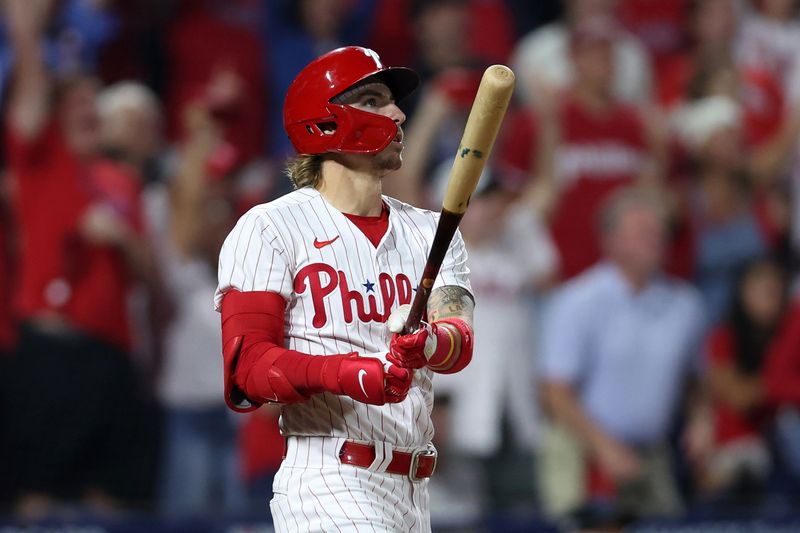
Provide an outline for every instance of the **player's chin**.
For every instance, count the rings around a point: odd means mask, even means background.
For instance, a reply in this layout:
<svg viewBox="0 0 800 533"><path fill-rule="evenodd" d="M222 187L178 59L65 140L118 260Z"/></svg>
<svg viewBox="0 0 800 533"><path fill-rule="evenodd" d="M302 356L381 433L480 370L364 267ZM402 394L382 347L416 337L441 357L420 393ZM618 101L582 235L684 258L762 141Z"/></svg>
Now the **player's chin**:
<svg viewBox="0 0 800 533"><path fill-rule="evenodd" d="M400 145L399 149L391 145L377 156L376 164L382 170L388 172L399 169L402 165L402 145Z"/></svg>

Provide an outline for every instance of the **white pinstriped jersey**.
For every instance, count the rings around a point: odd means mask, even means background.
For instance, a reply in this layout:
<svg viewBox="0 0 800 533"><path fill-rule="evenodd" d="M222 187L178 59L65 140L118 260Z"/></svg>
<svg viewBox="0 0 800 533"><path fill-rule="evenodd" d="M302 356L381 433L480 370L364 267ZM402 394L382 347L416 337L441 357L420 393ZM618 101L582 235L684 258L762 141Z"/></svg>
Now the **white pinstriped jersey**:
<svg viewBox="0 0 800 533"><path fill-rule="evenodd" d="M384 197L389 210L389 228L377 247L346 217L327 202L316 189L302 188L271 202L257 206L243 216L227 238L220 253L219 284L214 303L218 310L224 292L231 289L243 291L270 291L280 294L286 301L285 335L287 348L312 355L329 355L356 352L385 359L390 336L384 322L394 308L413 299L416 284L421 276L440 215ZM346 397L327 393L313 396L308 401L282 406L281 431L286 436L332 436L364 441L384 441L400 448L423 448L434 436L430 416L433 401L432 373L427 369L417 370L409 395L402 403L379 406L363 404ZM445 285L457 285L470 290L464 243L458 232L449 249L434 288Z"/></svg>

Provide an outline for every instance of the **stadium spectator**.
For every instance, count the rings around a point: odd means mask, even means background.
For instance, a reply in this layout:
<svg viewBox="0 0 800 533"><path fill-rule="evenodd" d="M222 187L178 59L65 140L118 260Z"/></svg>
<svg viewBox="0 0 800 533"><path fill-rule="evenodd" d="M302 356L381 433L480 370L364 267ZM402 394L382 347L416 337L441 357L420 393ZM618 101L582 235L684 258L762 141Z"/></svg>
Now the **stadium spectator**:
<svg viewBox="0 0 800 533"><path fill-rule="evenodd" d="M613 17L617 0L566 0L565 20L548 24L531 32L519 41L512 58L512 66L518 78L523 98L532 102L537 96L542 85L554 91L579 83L571 51L572 34L588 20ZM643 104L651 101L652 77L651 66L647 52L640 42L620 28L614 28L615 38L611 44L613 63L610 83L614 97L629 103Z"/></svg>
<svg viewBox="0 0 800 533"><path fill-rule="evenodd" d="M800 306L795 293L788 312L779 329L767 360L764 375L764 392L769 401L777 409L775 429L778 461L778 466L784 478L788 478L789 482L785 489L792 505L797 505L800 485Z"/></svg>
<svg viewBox="0 0 800 533"><path fill-rule="evenodd" d="M671 107L685 101L715 95L724 95L739 101L744 111L745 139L748 149L752 151L750 166L750 176L754 184L771 186L786 175L800 132L800 114L790 94L785 94L780 78L769 67L768 63L746 60L759 50L749 51L744 46L756 46L751 42L736 41L740 28L748 20L731 0L704 0L691 4L690 21L693 47L683 55L674 57L664 69L659 82L659 99L664 106Z"/></svg>
<svg viewBox="0 0 800 533"><path fill-rule="evenodd" d="M657 100L664 106L669 107L681 101L687 93L687 87L695 72L700 66L711 59L721 57L732 57L734 41L738 25L738 16L734 2L730 0L696 0L689 3L688 16L689 40L691 47L679 55L671 56L660 71L660 75L656 85Z"/></svg>
<svg viewBox="0 0 800 533"><path fill-rule="evenodd" d="M204 0L196 2L183 3L174 23L170 25L167 42L167 86L166 97L168 125L174 139L183 139L185 135L183 116L187 104L198 103L208 106L223 127L225 138L239 153L239 157L248 160L263 154L266 146L267 106L267 86L264 73L264 40L259 32L258 19L262 8L255 2L238 1L226 2Z"/></svg>
<svg viewBox="0 0 800 533"><path fill-rule="evenodd" d="M737 45L737 58L739 63L751 67L768 70L780 81L787 97L792 102L800 102L800 59L796 53L800 46L800 22L797 18L798 12L798 0L749 0L754 10L746 10L740 29Z"/></svg>
<svg viewBox="0 0 800 533"><path fill-rule="evenodd" d="M542 438L538 463L540 495L545 512L558 516L575 510L590 502L603 502L616 510L637 516L672 515L682 508L673 478L667 439L673 418L682 402L686 383L699 366L698 354L705 323L700 297L691 286L660 274L665 245L666 215L663 202L652 193L626 188L613 196L603 212L601 226L606 260L563 286L545 311L540 362L543 398L551 423ZM701 418L704 403L697 394L689 414L686 438L688 457L698 456L705 446L707 422Z"/></svg>
<svg viewBox="0 0 800 533"><path fill-rule="evenodd" d="M550 228L561 258L561 274L563 279L574 277L599 259L600 253L593 222L600 204L614 189L635 183L656 187L661 185L664 162L663 136L654 126L652 119L616 98L612 89L616 27L612 20L603 17L583 20L571 33L569 44L570 57L575 69L575 78L569 89L563 92L554 92L544 85L537 93L534 113L523 112L510 121L509 129L500 147L501 164L532 174L537 182L543 198L549 198Z"/></svg>
<svg viewBox="0 0 800 533"><path fill-rule="evenodd" d="M263 3L265 22L263 32L265 39L266 52L265 56L267 77L269 81L269 121L268 134L271 142L269 153L280 159L294 153L283 129L282 110L285 95L289 85L301 68L323 53L340 46L363 44L371 27L377 0L356 0L349 2L342 0L275 0Z"/></svg>
<svg viewBox="0 0 800 533"><path fill-rule="evenodd" d="M232 512L245 509L246 499L240 476L236 424L224 401L221 374L219 318L210 306L204 305L213 295L216 285L217 253L238 215L234 174L242 165L235 148L223 140L223 125L215 121L211 108L198 104L187 106L185 115L187 138L180 148L178 168L168 185L155 184L146 192L151 233L174 312L165 332L163 366L157 390L164 409L159 507L163 514L174 517L199 516L213 508L219 512Z"/></svg>
<svg viewBox="0 0 800 533"><path fill-rule="evenodd" d="M712 97L723 97L736 102L739 108L740 140L736 158L742 180L766 244L788 261L791 254L789 234L792 223L791 204L797 205L797 196L790 198L791 174L796 172L797 143L800 138L800 115L794 107L784 105L779 87L771 82L768 75L763 76L757 71L737 69L730 57L712 57L699 66L689 87L687 109L692 109L692 101ZM695 117L696 124L705 124L712 115L705 114ZM684 147L688 148L691 168L691 141L683 140ZM678 111L677 117L688 116L687 112ZM759 86L759 81L766 83Z"/></svg>
<svg viewBox="0 0 800 533"><path fill-rule="evenodd" d="M558 258L555 248L539 215L532 207L530 193L520 197L520 192L511 190L500 178L492 178L487 176L471 200L470 207L460 226L469 253L471 282L476 301L480 301L480 311L476 306L476 356L461 380L447 375L437 376L434 386L438 398L447 396L447 453L451 469L474 471L476 475L467 488L462 477L451 475L449 479L459 484L452 492L460 502L471 498L482 506L482 511L508 507L511 502L501 500L503 496L489 493L490 488L498 486L490 466L502 450L514 450L529 457L533 450L539 428L534 389L534 358L536 342L532 301L556 277ZM505 442L503 423L509 424L511 443ZM444 179L449 173L449 166L439 174ZM506 474L506 485L513 484ZM444 187L439 187L443 197Z"/></svg>
<svg viewBox="0 0 800 533"><path fill-rule="evenodd" d="M796 150L796 144L800 135L800 112L785 104L781 88L767 71L737 67L729 56L713 56L698 65L687 88L687 102L710 96L724 96L738 102L742 109L743 135L743 146L751 155L749 163L750 182L756 187L765 188L780 182L786 175Z"/></svg>
<svg viewBox="0 0 800 533"><path fill-rule="evenodd" d="M378 52L385 64L415 65L417 69L425 78L455 64L461 66L466 62L481 64L506 63L516 41L515 19L508 2L504 0L379 0L372 29L368 39L369 46ZM408 46L408 42L415 42L416 46Z"/></svg>
<svg viewBox="0 0 800 533"><path fill-rule="evenodd" d="M94 68L99 61L102 49L119 31L119 19L107 1L87 2L80 0L66 0L53 5L49 16L51 23L46 33L42 51L49 67L62 76ZM6 98L9 80L14 59L10 39L11 28L4 24L0 29L0 97Z"/></svg>
<svg viewBox="0 0 800 533"><path fill-rule="evenodd" d="M3 171L0 175L0 513L7 512L13 491L12 483L15 477L12 473L12 466L9 438L5 430L6 396L10 382L13 378L10 373L11 354L15 346L17 325L14 316L12 301L12 285L14 278L14 269L11 240L14 238L13 227L8 199L8 179Z"/></svg>
<svg viewBox="0 0 800 533"><path fill-rule="evenodd" d="M746 159L743 150L741 107L734 101L722 95L698 100L685 107L677 114L676 122L683 144L689 148L694 165L689 196L689 215L693 228L695 273L694 278L704 298L711 323L716 323L724 317L732 297L736 274L747 261L765 253L768 243L756 217L747 179Z"/></svg>
<svg viewBox="0 0 800 533"><path fill-rule="evenodd" d="M713 408L715 442L713 451L700 474L700 486L703 493L714 496L723 506L736 507L758 503L773 465L765 435L772 414L764 388L763 374L770 347L784 315L788 293L788 278L782 266L773 260L760 258L749 262L740 274L726 321L712 331L707 341L708 379Z"/></svg>
<svg viewBox="0 0 800 533"><path fill-rule="evenodd" d="M264 503L270 501L273 496L273 481L281 463L285 444L285 440L280 433L278 422L279 418L279 405L266 405L248 416L247 420L242 424L239 434L239 440L242 465L242 477L248 492L250 507L258 513L263 512Z"/></svg>
<svg viewBox="0 0 800 533"><path fill-rule="evenodd" d="M426 80L449 69L467 67L471 60L468 47L469 2L462 0L435 0L431 2L413 2L411 18L414 25L417 50L416 67L422 78Z"/></svg>
<svg viewBox="0 0 800 533"><path fill-rule="evenodd" d="M12 290L15 266L14 262L15 228L11 210L8 177L4 170L0 174L0 359L6 360L14 347L16 334L16 323L12 300Z"/></svg>
<svg viewBox="0 0 800 533"><path fill-rule="evenodd" d="M50 512L58 500L81 500L97 508L115 508L123 501L140 501L147 496L146 425L133 365L126 353L132 344L125 299L134 278L152 279L147 246L142 239L138 199L140 158L154 129L139 129L133 138L127 128L157 125L143 118L148 113L115 108L99 117L96 109L98 86L94 79L78 76L55 83L43 62L41 38L54 2L9 1L4 5L16 59L14 81L5 123L9 170L14 182L14 204L21 244L15 300L23 326L11 373L14 377L7 396L6 424L16 469L16 511L25 516ZM123 139L135 144L116 144ZM110 156L98 157L104 149ZM59 445L50 445L55 435Z"/></svg>
<svg viewBox="0 0 800 533"><path fill-rule="evenodd" d="M230 217L290 186L266 170L290 150L280 120L286 86L303 64L337 45L370 43L387 63L413 65L426 77L421 92L403 106L407 115L403 169L384 185L386 194L438 211L438 176L448 173L484 65L513 58L519 88L487 172L491 186L476 196L463 222L478 307L476 350L487 353L464 379L438 380L439 392L449 391L449 418L438 422L437 445L447 450L431 483L432 510L471 503L472 490L490 500L490 512L525 500L525 511L540 512L530 493L529 468L509 436L531 437L540 420L531 410L526 353L540 358L538 319L547 318L543 369L545 406L556 419L543 428L542 477L560 468L543 492L544 503L599 501L628 509L629 492L641 490L644 511L675 508L670 482L659 497L648 495L649 481L662 476L664 428L683 400L690 400L691 471L682 470L692 505L749 503L764 493L762 510L800 509L800 303L787 304L783 314L781 267L793 276L800 245L800 40L798 0L80 0L6 0L0 32L0 100L4 105L0 216L0 508L31 517L81 502L98 511L135 505L180 514L248 509L262 515L282 446L274 411L267 409L234 425L219 409L219 346L206 295L222 232ZM646 207L621 207L612 234L596 235L595 219L603 201L632 184L649 186L670 207L669 269L692 282L707 304L704 317L719 326L705 340L713 421L702 427L695 397L679 389L694 362L689 322L702 323L694 292L658 273L634 292L619 267L646 244L625 245L627 231L655 232ZM566 282L551 311L532 309L536 322L527 321L531 298L553 267ZM165 98L168 140L162 139L159 103L140 81ZM154 481L157 451L164 451L160 494ZM652 102L675 115L670 123L646 107ZM576 411L580 431L559 442ZM162 339L166 358L157 383L154 378ZM443 481L456 487L447 501L435 487ZM665 151L666 126L675 126L672 151ZM152 406L153 391L167 409L162 419ZM701 455L703 437L714 438L710 456ZM160 422L164 430L163 448L152 437ZM587 439L581 413L595 426ZM149 217L139 215L143 184L145 201ZM229 459L238 445L241 470ZM631 483L614 481L653 471ZM186 112L196 118L181 132ZM666 370L652 379L659 360ZM540 27L564 11L563 20ZM156 387L143 394L140 381Z"/></svg>
<svg viewBox="0 0 800 533"><path fill-rule="evenodd" d="M654 2L650 0L623 0L619 5L617 11L620 21L629 32L636 36L649 53L654 70L654 78L658 80L661 67L670 59L681 53L687 44L686 25L687 9L691 0L674 0L667 2Z"/></svg>
<svg viewBox="0 0 800 533"><path fill-rule="evenodd" d="M480 82L481 72L469 69L451 69L440 74L426 84L418 101L417 109L405 130L406 148L403 153L403 166L396 171L396 178L385 182L383 187L386 194L414 205L436 208L439 195L435 194L432 181L437 169L442 165L452 165L452 155L458 149L474 96Z"/></svg>

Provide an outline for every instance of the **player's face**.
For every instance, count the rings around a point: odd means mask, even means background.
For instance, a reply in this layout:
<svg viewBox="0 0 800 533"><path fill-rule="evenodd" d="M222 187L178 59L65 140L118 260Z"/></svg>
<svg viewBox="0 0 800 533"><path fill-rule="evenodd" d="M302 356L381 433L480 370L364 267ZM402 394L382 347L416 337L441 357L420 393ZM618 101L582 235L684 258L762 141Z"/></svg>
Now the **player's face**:
<svg viewBox="0 0 800 533"><path fill-rule="evenodd" d="M375 171L382 175L390 171L398 169L402 165L403 133L402 126L406 117L396 104L389 88L384 83L377 82L362 86L348 97L345 103L350 106L360 110L385 116L397 124L397 134L389 145L382 151L377 154L369 156L363 156L348 154L348 158L356 161L361 158L368 158Z"/></svg>

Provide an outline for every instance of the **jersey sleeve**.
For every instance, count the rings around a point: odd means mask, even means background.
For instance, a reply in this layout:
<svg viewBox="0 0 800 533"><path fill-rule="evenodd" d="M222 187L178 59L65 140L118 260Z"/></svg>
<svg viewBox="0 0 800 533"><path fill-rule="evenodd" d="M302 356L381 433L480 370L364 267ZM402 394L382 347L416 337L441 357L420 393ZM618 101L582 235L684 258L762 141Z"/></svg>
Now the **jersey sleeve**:
<svg viewBox="0 0 800 533"><path fill-rule="evenodd" d="M457 230L451 242L439 273L436 279L432 290L444 286L460 286L472 293L471 285L468 278L469 270L467 266L467 254L466 247L460 232Z"/></svg>
<svg viewBox="0 0 800 533"><path fill-rule="evenodd" d="M290 300L292 292L291 257L282 244L281 238L275 229L264 216L251 211L242 217L225 240L220 253L218 272L218 286L214 300L215 308L219 311L223 295L232 288L241 292L262 291L273 292L283 297L286 302Z"/></svg>

